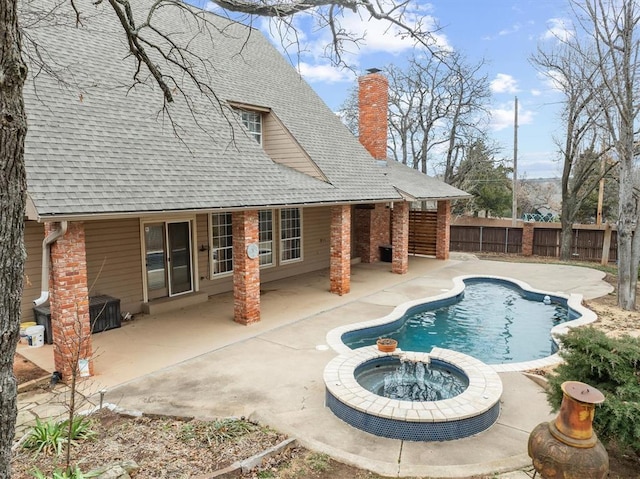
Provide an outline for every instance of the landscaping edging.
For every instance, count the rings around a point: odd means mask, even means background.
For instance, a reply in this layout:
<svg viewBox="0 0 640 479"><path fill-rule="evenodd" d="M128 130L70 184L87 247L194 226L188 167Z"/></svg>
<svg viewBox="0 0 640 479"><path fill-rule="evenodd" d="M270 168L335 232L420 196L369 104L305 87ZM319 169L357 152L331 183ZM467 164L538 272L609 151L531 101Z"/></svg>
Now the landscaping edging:
<svg viewBox="0 0 640 479"><path fill-rule="evenodd" d="M275 456L288 449L296 446L296 439L292 438L289 438L266 450L241 461L238 461L227 467L210 474L204 475L195 479L211 479L215 478L222 479L240 477L242 474L247 473L264 463L265 459Z"/></svg>

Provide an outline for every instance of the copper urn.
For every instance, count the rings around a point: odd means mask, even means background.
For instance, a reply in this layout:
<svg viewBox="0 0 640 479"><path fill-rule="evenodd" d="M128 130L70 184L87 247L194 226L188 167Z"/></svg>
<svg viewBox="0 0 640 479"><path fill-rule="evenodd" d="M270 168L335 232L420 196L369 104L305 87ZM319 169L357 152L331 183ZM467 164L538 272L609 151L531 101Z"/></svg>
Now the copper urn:
<svg viewBox="0 0 640 479"><path fill-rule="evenodd" d="M529 434L528 453L532 459L535 470L545 479L603 479L607 477L609 469L609 460L607 452L593 430L592 425L595 412L595 405L604 402L604 395L598 390L584 383L572 381L562 383L563 398L559 413L554 421L541 423Z"/></svg>

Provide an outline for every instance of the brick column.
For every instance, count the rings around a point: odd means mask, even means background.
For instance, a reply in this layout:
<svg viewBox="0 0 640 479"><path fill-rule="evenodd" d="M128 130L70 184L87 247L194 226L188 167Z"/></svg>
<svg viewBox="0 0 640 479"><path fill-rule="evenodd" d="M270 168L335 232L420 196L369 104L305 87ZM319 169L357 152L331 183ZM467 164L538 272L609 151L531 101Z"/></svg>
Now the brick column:
<svg viewBox="0 0 640 479"><path fill-rule="evenodd" d="M355 229L356 253L361 259L361 263L371 263L380 261L380 257L379 246L385 245L389 245L391 241L390 234L390 210L385 204L381 203L369 209L355 209Z"/></svg>
<svg viewBox="0 0 640 479"><path fill-rule="evenodd" d="M348 205L332 206L331 211L330 254L330 292L341 296L350 292L350 262L351 258L350 254L351 246L351 207Z"/></svg>
<svg viewBox="0 0 640 479"><path fill-rule="evenodd" d="M80 222L69 223L66 234L51 245L50 296L51 326L54 345L54 361L56 370L61 372L64 381L69 381L75 368L86 364L89 374L93 375L93 368L87 273L84 225ZM45 223L45 236L55 228L55 223Z"/></svg>
<svg viewBox="0 0 640 479"><path fill-rule="evenodd" d="M398 274L406 274L408 271L408 243L409 221L409 202L395 202L392 217L392 272Z"/></svg>
<svg viewBox="0 0 640 479"><path fill-rule="evenodd" d="M529 222L523 222L522 241L522 256L533 256L534 231L534 224Z"/></svg>
<svg viewBox="0 0 640 479"><path fill-rule="evenodd" d="M451 202L448 200L439 200L437 203L437 215L436 238L436 259L445 260L449 259L450 247L450 231L451 209Z"/></svg>
<svg viewBox="0 0 640 479"><path fill-rule="evenodd" d="M252 259L247 256L247 247L252 244L258 245L259 236L258 210L233 212L232 218L233 250L233 276L234 298L234 321L246 325L260 321L260 282L259 255Z"/></svg>

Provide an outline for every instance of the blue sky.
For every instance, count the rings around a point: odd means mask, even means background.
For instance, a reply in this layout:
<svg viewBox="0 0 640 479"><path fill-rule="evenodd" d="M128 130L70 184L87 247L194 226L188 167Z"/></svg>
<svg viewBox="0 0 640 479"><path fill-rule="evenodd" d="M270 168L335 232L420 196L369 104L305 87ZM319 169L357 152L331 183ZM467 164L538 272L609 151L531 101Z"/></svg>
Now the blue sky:
<svg viewBox="0 0 640 479"><path fill-rule="evenodd" d="M490 108L492 113L491 136L502 148L500 157L513 159L514 119L514 100L517 95L519 104L518 155L518 176L530 178L560 176L561 167L553 137L560 129L559 117L561 95L529 64L529 58L536 50L538 45L556 41L554 37L567 35L570 15L569 7L564 0L437 0L430 2L415 0L410 3L414 14L423 16L441 27L436 36L440 44L464 53L471 64L483 58L487 61L484 71L491 83L492 101ZM334 68L322 54L329 35L328 29L318 30L313 19L308 16L297 17L294 21L297 29L300 48L292 47L289 51L289 56L305 78L333 111L337 111L357 81L357 75L372 67L382 68L392 63L401 65L414 46L410 41L400 39L388 29L388 25L349 13L342 21L344 26L365 36L359 49L352 49L346 57L353 70ZM259 26L283 50L276 30L263 19L253 21L254 26ZM215 6L205 0L189 0L195 4L215 10Z"/></svg>

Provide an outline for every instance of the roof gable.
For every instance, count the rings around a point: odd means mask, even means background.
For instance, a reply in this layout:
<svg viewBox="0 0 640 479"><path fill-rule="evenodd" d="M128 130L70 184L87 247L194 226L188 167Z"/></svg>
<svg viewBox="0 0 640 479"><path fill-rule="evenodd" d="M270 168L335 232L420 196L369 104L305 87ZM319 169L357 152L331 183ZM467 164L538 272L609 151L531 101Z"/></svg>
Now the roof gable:
<svg viewBox="0 0 640 479"><path fill-rule="evenodd" d="M178 82L173 92L175 101L163 110L162 92L150 76L139 76L141 83L132 82L138 65L128 56L128 46L110 6L103 1L77 28L68 3L62 4L49 25L44 20L28 33L44 47L56 76L31 66L32 78L26 83L24 93L29 123L25 149L29 196L39 217L221 209L356 202L394 201L403 199L384 172L335 115L270 42L256 30L206 12L199 12L210 28L206 32L197 19L165 9L158 25L175 43L189 46L193 71L203 83L200 89L183 73L159 57L155 58L164 74L172 74ZM277 119L278 128L296 143L303 165L294 168L275 153L272 158L255 141L240 132L237 119L226 100L266 107ZM134 5L143 15L153 0L137 0ZM35 0L50 8L54 0ZM70 19L66 25L59 18Z"/></svg>

